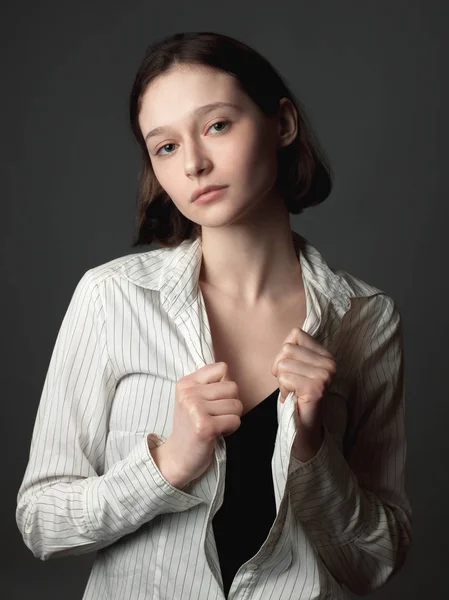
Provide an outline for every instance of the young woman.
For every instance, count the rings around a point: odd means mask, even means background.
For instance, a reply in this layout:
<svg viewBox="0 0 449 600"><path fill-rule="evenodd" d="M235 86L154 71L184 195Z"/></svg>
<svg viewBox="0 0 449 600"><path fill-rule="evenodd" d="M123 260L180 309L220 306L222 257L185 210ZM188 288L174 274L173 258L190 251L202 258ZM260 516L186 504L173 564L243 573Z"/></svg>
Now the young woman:
<svg viewBox="0 0 449 600"><path fill-rule="evenodd" d="M387 294L342 270L332 269L314 246L290 228L289 217L325 200L331 191L331 171L292 92L268 61L241 41L211 32L176 34L148 48L131 92L130 123L143 154L138 212L138 234L132 247L156 242L160 248L121 257L87 270L77 285L56 340L38 409L27 469L18 494L17 521L27 547L40 559L98 551L83 600L327 599L348 598L346 588L362 595L382 586L404 563L411 541L411 508L405 489L406 448L402 327L398 307Z"/></svg>

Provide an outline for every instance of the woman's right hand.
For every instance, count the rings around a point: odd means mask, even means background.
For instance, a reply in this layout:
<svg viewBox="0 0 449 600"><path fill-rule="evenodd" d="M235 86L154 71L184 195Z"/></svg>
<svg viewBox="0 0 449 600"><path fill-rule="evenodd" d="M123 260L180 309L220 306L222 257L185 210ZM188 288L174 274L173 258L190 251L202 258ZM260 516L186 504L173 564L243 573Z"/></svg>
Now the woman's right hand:
<svg viewBox="0 0 449 600"><path fill-rule="evenodd" d="M221 435L228 435L240 428L243 406L239 399L238 384L228 378L228 364L222 361L207 365L177 381L172 432L160 449L171 466L185 481L189 482L198 477L207 469L212 460L216 438Z"/></svg>

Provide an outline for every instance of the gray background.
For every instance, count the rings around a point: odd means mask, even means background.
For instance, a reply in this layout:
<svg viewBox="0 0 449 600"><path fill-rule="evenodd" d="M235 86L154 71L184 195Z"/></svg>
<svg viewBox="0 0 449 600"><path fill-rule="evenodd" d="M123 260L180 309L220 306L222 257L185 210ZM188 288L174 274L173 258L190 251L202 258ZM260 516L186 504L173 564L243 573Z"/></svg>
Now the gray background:
<svg viewBox="0 0 449 600"><path fill-rule="evenodd" d="M1 92L2 143L2 216L1 307L2 312L1 431L3 470L1 501L1 598L81 599L94 555L39 561L24 545L15 522L16 495L25 470L36 412L56 335L77 282L87 269L122 255L152 248L132 249L139 153L128 128L127 101L134 75L147 44L168 33L211 30L240 38L262 52L281 72L301 99L337 174L331 197L322 205L292 219L292 228L311 239L331 265L342 268L387 292L396 300L404 318L408 436L408 487L414 510L414 542L404 569L372 597L385 599L435 597L446 586L448 490L447 441L448 290L446 261L447 221L447 192L443 185L443 170L448 164L448 5L444 2L360 2L304 1L267 3L155 2L114 2L97 0L83 3L25 2L3 6Z"/></svg>

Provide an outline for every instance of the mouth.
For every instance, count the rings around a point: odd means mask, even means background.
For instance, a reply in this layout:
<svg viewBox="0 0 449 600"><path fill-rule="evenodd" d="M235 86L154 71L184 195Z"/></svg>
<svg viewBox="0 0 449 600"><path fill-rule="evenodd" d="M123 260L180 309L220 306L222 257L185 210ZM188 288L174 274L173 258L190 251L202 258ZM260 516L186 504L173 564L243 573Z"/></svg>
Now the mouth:
<svg viewBox="0 0 449 600"><path fill-rule="evenodd" d="M206 192L198 196L194 201L195 204L203 204L216 199L220 198L226 192L227 186L223 186L225 187L216 188Z"/></svg>

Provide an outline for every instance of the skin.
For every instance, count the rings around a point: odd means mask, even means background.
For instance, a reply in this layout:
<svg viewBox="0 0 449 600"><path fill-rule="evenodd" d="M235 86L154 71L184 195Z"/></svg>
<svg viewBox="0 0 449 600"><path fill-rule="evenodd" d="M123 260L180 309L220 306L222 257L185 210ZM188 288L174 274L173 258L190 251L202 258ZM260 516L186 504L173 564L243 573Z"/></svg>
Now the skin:
<svg viewBox="0 0 449 600"><path fill-rule="evenodd" d="M235 79L229 74L200 65L178 65L152 82L143 95L139 123L144 138L156 127L167 126L166 131L146 140L149 156L156 178L183 215L202 227L202 262L200 274L201 285L207 286L240 311L265 310L268 316L297 295L302 283L301 269L291 237L289 214L275 185L277 173L277 151L293 142L298 132L296 108L288 98L281 98L277 115L268 118L247 95L239 89ZM289 333L273 364L273 373L278 377L283 401L290 391L295 391L297 400L298 430L293 451L298 460L308 460L316 454L323 438L319 403L336 367L332 356L310 336L298 327ZM201 205L191 202L191 193L209 184L228 185L226 192L220 199ZM201 116L194 116L192 112L197 107L218 101L236 103L240 109L219 108Z"/></svg>

